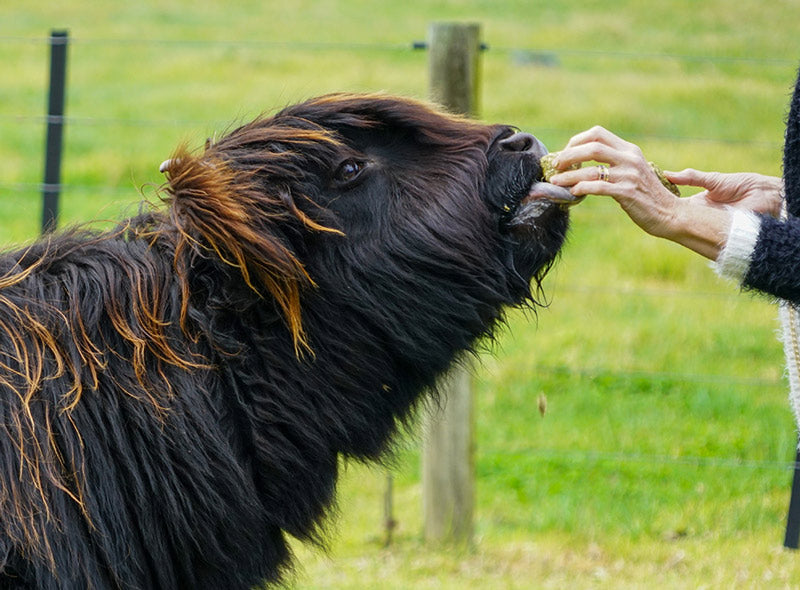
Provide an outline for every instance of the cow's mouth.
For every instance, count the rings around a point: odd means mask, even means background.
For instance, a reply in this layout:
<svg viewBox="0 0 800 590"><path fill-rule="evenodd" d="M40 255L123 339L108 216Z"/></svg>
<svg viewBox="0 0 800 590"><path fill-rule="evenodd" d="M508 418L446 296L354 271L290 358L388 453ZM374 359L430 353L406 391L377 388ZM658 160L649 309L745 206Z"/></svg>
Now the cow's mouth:
<svg viewBox="0 0 800 590"><path fill-rule="evenodd" d="M502 227L512 231L546 222L543 218L568 217L567 209L583 200L583 197L576 197L566 188L558 186L546 181L545 169L549 170L553 167L548 161L548 150L535 136L524 132L516 132L511 127L501 127L498 131L498 136L491 148L493 155L490 159L489 177L495 181L490 186L487 200L501 210Z"/></svg>
<svg viewBox="0 0 800 590"><path fill-rule="evenodd" d="M507 213L507 226L511 229L534 225L539 218L554 209L561 209L565 214L567 209L581 202L585 197L573 195L568 189L552 184L541 179L535 179L526 193L514 198L506 205Z"/></svg>
<svg viewBox="0 0 800 590"><path fill-rule="evenodd" d="M584 197L577 197L564 187L552 184L543 180L535 180L531 185L527 195L523 196L516 208L526 208L531 205L541 202L556 204L565 209L580 203Z"/></svg>
<svg viewBox="0 0 800 590"><path fill-rule="evenodd" d="M565 208L568 208L581 202L584 198L573 195L567 188L555 185L543 180L536 180L531 186L528 195L521 200L520 206L542 200L557 204Z"/></svg>
<svg viewBox="0 0 800 590"><path fill-rule="evenodd" d="M523 297L531 295L528 289L530 278L538 283L557 256L565 240L569 222L569 207L582 201L582 197L576 197L567 189L545 181L541 159L547 152L546 147L532 135L523 133L513 133L496 142L497 149L489 160L487 200L495 211L500 210L500 231L510 248L510 255L505 262L513 269L512 276L524 279L520 292Z"/></svg>

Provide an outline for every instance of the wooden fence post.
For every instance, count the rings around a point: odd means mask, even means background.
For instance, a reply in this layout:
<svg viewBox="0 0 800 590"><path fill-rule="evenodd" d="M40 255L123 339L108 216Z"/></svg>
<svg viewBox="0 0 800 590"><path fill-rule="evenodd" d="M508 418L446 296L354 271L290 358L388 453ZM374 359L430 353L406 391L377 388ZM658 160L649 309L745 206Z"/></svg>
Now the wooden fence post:
<svg viewBox="0 0 800 590"><path fill-rule="evenodd" d="M464 367L456 367L449 374L443 386L444 403L440 409L425 417L422 463L424 534L426 541L471 544L473 531L474 493L474 455L473 410L470 371ZM476 24L435 23L430 26L428 38L430 98L454 113L477 117L479 88L480 25Z"/></svg>

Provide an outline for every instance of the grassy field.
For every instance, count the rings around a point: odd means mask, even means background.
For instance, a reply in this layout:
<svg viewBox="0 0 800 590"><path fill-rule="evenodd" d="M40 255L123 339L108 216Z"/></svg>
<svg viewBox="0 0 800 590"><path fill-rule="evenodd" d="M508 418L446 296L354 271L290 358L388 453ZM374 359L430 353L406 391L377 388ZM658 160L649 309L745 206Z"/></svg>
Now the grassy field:
<svg viewBox="0 0 800 590"><path fill-rule="evenodd" d="M781 549L796 433L786 399L775 305L716 278L704 260L640 233L609 201L590 199L574 211L571 239L545 288L551 305L535 316L512 312L508 328L475 365L477 473L476 544L471 549L433 548L422 545L418 442L411 432L393 465L398 527L392 546L384 548L381 506L386 469L347 464L329 551L297 546L301 563L290 586L313 588L800 588L800 555ZM796 70L800 1L607 1L442 0L389 3L356 0L111 2L28 2L0 4L0 245L34 239L38 228L48 50L44 40L51 28L68 28L74 41L70 49L63 212L64 222L114 218L159 184L158 165L184 139L194 145L258 113L327 91L379 91L426 97L426 54L409 49L434 20L477 21L490 48L483 56L482 120L515 123L557 149L575 132L599 123L640 144L648 156L670 170L686 167L779 174L784 117ZM536 401L542 393L548 400L548 412L540 417Z"/></svg>

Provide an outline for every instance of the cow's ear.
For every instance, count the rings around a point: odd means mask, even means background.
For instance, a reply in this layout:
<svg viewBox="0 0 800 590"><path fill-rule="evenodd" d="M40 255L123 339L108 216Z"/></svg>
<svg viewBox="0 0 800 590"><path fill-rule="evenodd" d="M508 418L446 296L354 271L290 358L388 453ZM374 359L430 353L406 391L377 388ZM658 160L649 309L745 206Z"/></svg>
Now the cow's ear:
<svg viewBox="0 0 800 590"><path fill-rule="evenodd" d="M280 229L287 213L309 227L320 229L281 194L269 195L246 177L230 168L222 159L192 155L184 146L175 152L164 170L168 180L161 193L167 204L170 220L176 231L175 266L183 288L182 325L186 326L189 295L189 276L194 260L213 257L219 262L238 269L245 284L261 297L271 296L281 309L298 355L310 351L303 329L300 298L301 290L315 285L302 263L296 256Z"/></svg>

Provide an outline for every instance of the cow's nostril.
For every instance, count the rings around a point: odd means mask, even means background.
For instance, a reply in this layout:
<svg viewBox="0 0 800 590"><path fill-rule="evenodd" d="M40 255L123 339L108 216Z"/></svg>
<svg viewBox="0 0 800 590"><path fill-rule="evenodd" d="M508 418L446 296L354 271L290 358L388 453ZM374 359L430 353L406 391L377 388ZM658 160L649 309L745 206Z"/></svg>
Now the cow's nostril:
<svg viewBox="0 0 800 590"><path fill-rule="evenodd" d="M521 152L529 151L538 142L534 136L528 133L522 132L518 132L499 142L501 148L508 151Z"/></svg>

